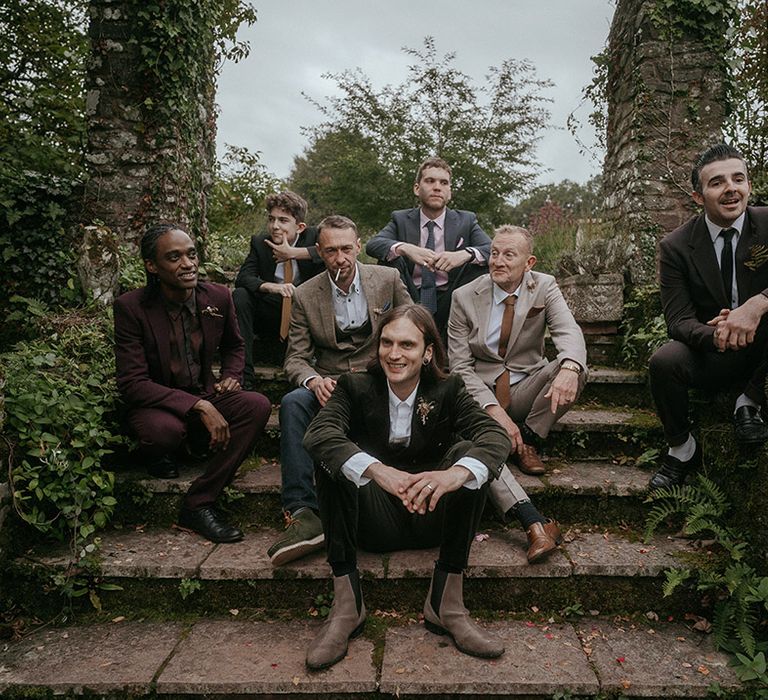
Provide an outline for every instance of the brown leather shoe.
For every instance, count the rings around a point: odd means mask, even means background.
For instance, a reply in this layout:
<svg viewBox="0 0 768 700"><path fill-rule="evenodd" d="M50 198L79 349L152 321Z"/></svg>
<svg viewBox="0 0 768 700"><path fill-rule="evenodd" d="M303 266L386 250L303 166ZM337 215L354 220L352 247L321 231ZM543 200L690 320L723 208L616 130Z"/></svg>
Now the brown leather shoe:
<svg viewBox="0 0 768 700"><path fill-rule="evenodd" d="M544 523L534 523L528 528L527 532L528 546L527 559L529 563L533 563L542 559L551 552L555 550L562 541L562 536L559 528L556 522L551 519Z"/></svg>
<svg viewBox="0 0 768 700"><path fill-rule="evenodd" d="M513 453L513 460L521 471L525 474L539 476L546 473L546 468L538 454L536 449L533 445L523 444L522 451Z"/></svg>
<svg viewBox="0 0 768 700"><path fill-rule="evenodd" d="M497 658L503 654L505 649L502 643L493 635L486 631L471 618L463 603L463 574L447 573L438 613L433 610L431 603L433 581L431 585L424 606L424 620L426 628L435 634L448 635L452 638L457 649L466 654L482 658Z"/></svg>
<svg viewBox="0 0 768 700"><path fill-rule="evenodd" d="M322 627L319 633L310 644L306 657L306 665L311 670L320 670L330 667L345 657L348 649L348 641L362 632L366 616L365 604L361 600L361 609L358 613L355 595L349 575L333 577L334 591L334 600L327 620Z"/></svg>

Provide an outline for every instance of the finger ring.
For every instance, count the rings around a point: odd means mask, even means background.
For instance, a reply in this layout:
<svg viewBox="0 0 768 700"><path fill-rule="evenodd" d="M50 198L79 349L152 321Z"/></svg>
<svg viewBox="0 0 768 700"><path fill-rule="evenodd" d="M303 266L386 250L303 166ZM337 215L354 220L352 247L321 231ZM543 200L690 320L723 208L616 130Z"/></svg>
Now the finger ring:
<svg viewBox="0 0 768 700"><path fill-rule="evenodd" d="M426 487L427 488L431 491L433 490L433 486L431 484L427 484Z"/></svg>

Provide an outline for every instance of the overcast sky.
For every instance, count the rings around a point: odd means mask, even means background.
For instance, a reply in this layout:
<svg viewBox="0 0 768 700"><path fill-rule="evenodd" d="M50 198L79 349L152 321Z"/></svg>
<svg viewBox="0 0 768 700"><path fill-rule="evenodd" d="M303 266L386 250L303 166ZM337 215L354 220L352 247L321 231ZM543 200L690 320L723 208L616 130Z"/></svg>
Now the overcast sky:
<svg viewBox="0 0 768 700"><path fill-rule="evenodd" d="M614 9L614 0L435 0L430 3L396 0L253 0L259 20L239 35L251 43L251 56L237 64L225 64L219 82L218 153L223 155L226 143L261 152L265 167L280 178L289 175L293 160L308 144L301 128L321 122L319 111L302 96L303 92L319 100L335 92L335 82L320 77L327 72L337 73L359 67L370 77L375 88L404 81L410 58L401 51L403 46L422 48L424 36L433 35L439 56L455 50L455 66L470 76L480 86L489 67L509 58L531 60L539 77L555 83L545 94L552 98L550 127L537 147L537 155L544 168L536 185L568 179L583 182L600 170L602 154L581 154L575 138L565 129L567 117L573 110L585 124L589 109L581 103L581 90L592 78L591 56L603 50ZM592 144L591 129L584 127L580 137Z"/></svg>

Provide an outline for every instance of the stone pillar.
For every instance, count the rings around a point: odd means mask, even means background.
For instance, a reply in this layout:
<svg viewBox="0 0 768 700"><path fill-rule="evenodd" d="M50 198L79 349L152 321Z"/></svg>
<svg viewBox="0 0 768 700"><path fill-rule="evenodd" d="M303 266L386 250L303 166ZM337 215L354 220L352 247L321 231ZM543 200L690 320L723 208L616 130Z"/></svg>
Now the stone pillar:
<svg viewBox="0 0 768 700"><path fill-rule="evenodd" d="M709 28L709 36L694 36L672 17L662 18L670 23L664 26L650 19L656 0L618 0L609 37L607 52L607 150L604 168L604 186L607 215L617 223L617 229L628 233L635 252L629 266L633 283L644 283L656 281L656 243L659 237L683 223L694 211L690 195L690 171L696 155L709 145L721 141L726 101L725 91L727 68L713 37L725 37L727 21L723 18L721 30Z"/></svg>
<svg viewBox="0 0 768 700"><path fill-rule="evenodd" d="M86 158L89 178L86 184L81 222L86 226L80 268L84 286L108 301L103 290L115 281L118 256L109 254L118 242L126 245L130 253L135 253L143 230L148 223L163 220L176 221L187 229L193 237L204 238L206 233L206 190L210 184L215 142L214 83L215 54L211 40L209 66L197 67L204 80L192 81L186 94L178 94L178 82L164 81L168 74L153 74L151 68L144 64L140 47L148 42L147 31L164 25L147 20L147 5L136 0L90 0L90 32L92 55L86 78L87 96L86 110L88 137ZM153 35L155 45L175 47L183 46L184 38L168 39ZM160 4L153 12L173 12ZM191 68L184 64L179 75Z"/></svg>

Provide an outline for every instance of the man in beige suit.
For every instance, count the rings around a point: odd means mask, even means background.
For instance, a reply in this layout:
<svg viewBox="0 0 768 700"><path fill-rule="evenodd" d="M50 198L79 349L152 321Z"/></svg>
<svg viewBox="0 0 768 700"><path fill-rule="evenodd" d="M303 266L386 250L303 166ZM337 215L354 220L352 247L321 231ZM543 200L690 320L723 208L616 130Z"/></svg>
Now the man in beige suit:
<svg viewBox="0 0 768 700"><path fill-rule="evenodd" d="M361 245L355 223L344 216L328 216L318 226L317 250L326 267L326 273L316 276L299 287L294 295L284 368L288 379L296 388L284 397L280 405L282 500L287 526L285 533L267 550L273 565L278 566L321 548L324 541L314 484L314 462L302 445L304 434L311 420L332 395L339 375L346 372L363 371L375 354L374 337L379 317L389 309L412 301L396 270L388 267L360 264L357 260Z"/></svg>
<svg viewBox="0 0 768 700"><path fill-rule="evenodd" d="M586 381L586 350L583 335L552 276L531 271L535 263L532 236L525 228L504 225L495 231L489 262L490 274L479 278L454 292L448 328L450 368L463 378L467 389L476 401L505 428L512 442L512 459L524 473L539 475L546 471L537 452L556 421L568 411L581 392ZM538 523L547 531L546 520L536 510L509 471L505 469L491 492L491 500L502 513L514 512L531 536L531 527ZM549 362L544 355L545 333L548 329L557 350L557 357Z"/></svg>

